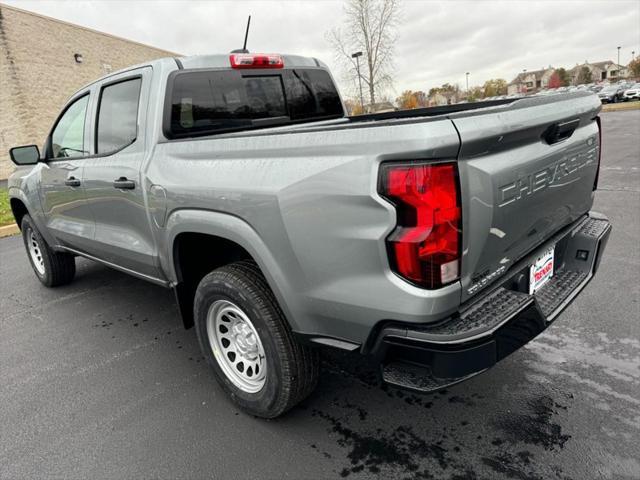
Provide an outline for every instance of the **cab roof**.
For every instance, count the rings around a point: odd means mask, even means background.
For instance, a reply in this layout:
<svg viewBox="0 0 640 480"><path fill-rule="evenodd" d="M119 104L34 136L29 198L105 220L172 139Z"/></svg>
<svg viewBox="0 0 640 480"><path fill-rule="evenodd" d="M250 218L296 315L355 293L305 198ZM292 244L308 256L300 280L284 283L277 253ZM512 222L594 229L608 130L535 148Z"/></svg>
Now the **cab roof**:
<svg viewBox="0 0 640 480"><path fill-rule="evenodd" d="M154 60L126 67L102 76L84 85L73 94L68 100L76 96L81 92L85 90L95 83L101 82L111 77L116 76L125 72L143 67L154 67L172 65L179 69L220 68L232 68L230 59L231 53L226 54L220 54L200 55L177 57L164 57ZM327 64L315 58L296 55L284 54L271 54L281 57L284 63L284 68L293 68L316 67L322 68L328 70ZM249 52L249 55L263 55L265 54Z"/></svg>

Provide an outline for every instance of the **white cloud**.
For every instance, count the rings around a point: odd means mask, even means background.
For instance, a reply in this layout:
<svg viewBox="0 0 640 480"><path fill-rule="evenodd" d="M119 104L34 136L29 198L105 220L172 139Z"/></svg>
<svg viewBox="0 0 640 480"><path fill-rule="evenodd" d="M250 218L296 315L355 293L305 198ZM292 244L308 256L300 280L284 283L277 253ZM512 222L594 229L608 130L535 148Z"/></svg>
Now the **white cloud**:
<svg viewBox="0 0 640 480"><path fill-rule="evenodd" d="M550 65L570 67L583 61L617 60L617 46L621 46L620 63L629 63L632 49L640 56L640 1L538 1L405 1L402 8L402 20L396 48L394 95L405 89L425 90L446 82L465 85L465 72L470 71L470 85L481 84L489 78L500 77L510 80L523 69L534 70ZM342 22L342 2L333 0L313 1L158 1L29 1L3 0L11 5L183 54L221 53L241 47L247 14L253 15L248 47L253 51L293 53L320 58L332 67L337 64L324 36L326 31Z"/></svg>

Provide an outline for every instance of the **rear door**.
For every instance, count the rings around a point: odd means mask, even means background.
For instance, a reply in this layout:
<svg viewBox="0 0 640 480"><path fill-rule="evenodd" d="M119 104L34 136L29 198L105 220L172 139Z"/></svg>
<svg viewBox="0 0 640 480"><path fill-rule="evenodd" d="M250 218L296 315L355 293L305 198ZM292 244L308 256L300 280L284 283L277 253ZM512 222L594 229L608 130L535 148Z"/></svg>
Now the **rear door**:
<svg viewBox="0 0 640 480"><path fill-rule="evenodd" d="M460 136L459 170L463 211L463 249L462 272L463 301L496 280L514 263L527 254L537 251L556 232L585 214L592 206L599 159L599 129L596 118L601 103L595 95L574 94L518 100L515 105L451 115Z"/></svg>
<svg viewBox="0 0 640 480"><path fill-rule="evenodd" d="M59 245L83 251L90 247L95 233L95 224L92 212L87 203L84 191L84 167L89 155L90 131L89 125L90 121L89 114L92 97L88 90L76 95L66 106L55 123L51 133L48 138L45 147L43 167L40 172L40 195L47 227Z"/></svg>
<svg viewBox="0 0 640 480"><path fill-rule="evenodd" d="M150 66L113 76L96 86L96 107L94 111L95 124L93 145L94 155L84 166L86 196L96 221L95 238L91 254L103 260L152 278L162 278L157 260L157 253L145 204L143 180L140 170L146 151L145 145L146 139L145 126L152 70Z"/></svg>

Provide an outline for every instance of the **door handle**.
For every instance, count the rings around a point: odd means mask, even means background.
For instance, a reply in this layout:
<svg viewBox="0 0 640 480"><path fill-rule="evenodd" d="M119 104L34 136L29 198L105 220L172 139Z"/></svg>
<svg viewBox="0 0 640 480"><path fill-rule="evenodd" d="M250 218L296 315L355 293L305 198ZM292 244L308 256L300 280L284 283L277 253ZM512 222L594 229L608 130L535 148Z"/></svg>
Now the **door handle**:
<svg viewBox="0 0 640 480"><path fill-rule="evenodd" d="M117 179L113 182L114 189L115 188L120 189L134 189L135 187L135 183L133 180L129 180L125 177L121 177Z"/></svg>
<svg viewBox="0 0 640 480"><path fill-rule="evenodd" d="M81 185L81 181L78 179L72 176L69 176L65 181L65 185L67 186L74 187L78 187Z"/></svg>

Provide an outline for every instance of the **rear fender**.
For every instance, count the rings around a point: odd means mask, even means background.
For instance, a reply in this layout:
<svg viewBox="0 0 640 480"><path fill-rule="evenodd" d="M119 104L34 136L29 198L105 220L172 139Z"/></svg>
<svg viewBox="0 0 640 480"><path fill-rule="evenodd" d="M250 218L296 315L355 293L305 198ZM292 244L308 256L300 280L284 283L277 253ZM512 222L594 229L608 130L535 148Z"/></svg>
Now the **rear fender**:
<svg viewBox="0 0 640 480"><path fill-rule="evenodd" d="M251 225L235 216L213 211L184 209L173 212L167 220L165 242L161 248L164 253L160 257L161 266L173 284L177 285L181 280L176 269L173 247L177 236L183 233L198 233L220 237L237 244L247 251L260 268L293 330L298 330L296 314L299 310L292 295L283 293L294 291L273 255Z"/></svg>

